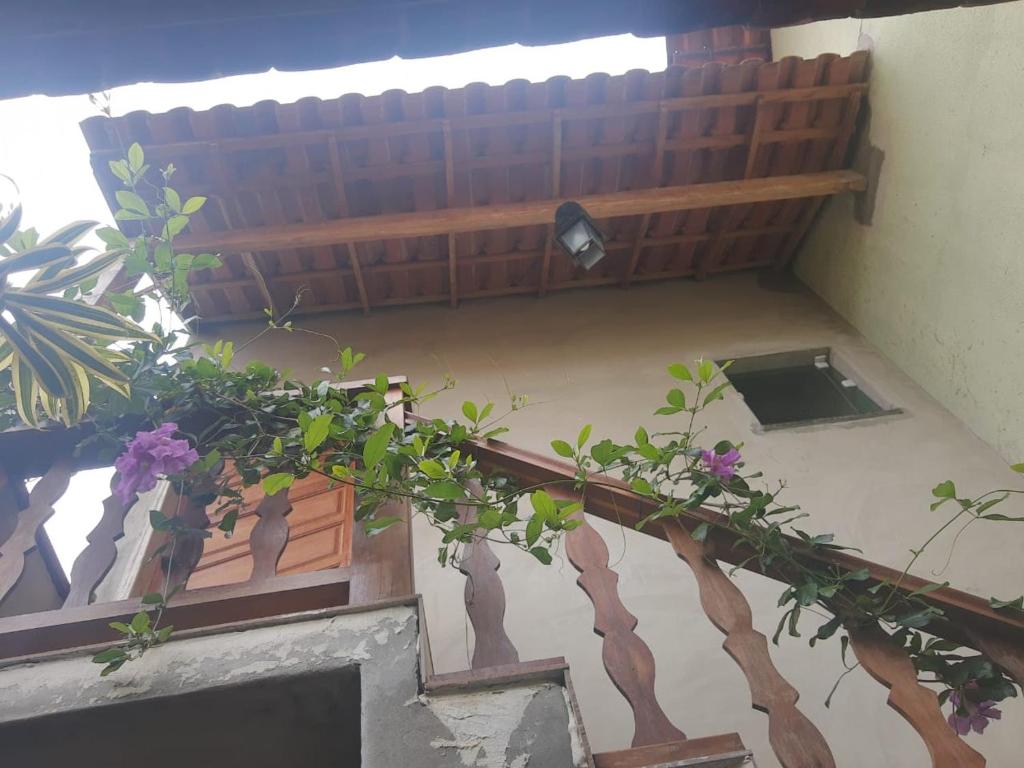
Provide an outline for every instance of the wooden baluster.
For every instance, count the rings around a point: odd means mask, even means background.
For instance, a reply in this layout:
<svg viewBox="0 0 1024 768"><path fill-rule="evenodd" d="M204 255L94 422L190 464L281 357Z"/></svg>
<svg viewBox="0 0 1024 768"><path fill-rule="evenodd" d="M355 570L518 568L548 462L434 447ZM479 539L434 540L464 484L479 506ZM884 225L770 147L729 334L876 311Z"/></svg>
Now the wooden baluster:
<svg viewBox="0 0 1024 768"><path fill-rule="evenodd" d="M167 595L183 589L202 556L205 539L197 531L206 530L210 523L205 504L186 498L181 501L182 507L177 516L193 531L188 534L179 536L170 544L169 553L162 563L166 577Z"/></svg>
<svg viewBox="0 0 1024 768"><path fill-rule="evenodd" d="M753 708L766 713L769 718L769 741L783 768L835 768L834 758L823 736L810 720L795 706L800 694L778 671L769 654L767 637L753 628L751 609L745 597L733 580L720 569L716 561L710 557L704 544L697 542L681 524L667 522L664 528L677 555L689 565L698 583L702 608L709 619L726 637L723 647L744 673L750 689Z"/></svg>
<svg viewBox="0 0 1024 768"><path fill-rule="evenodd" d="M111 570L117 558L116 542L124 536L124 521L127 513L137 500L137 496L133 495L127 504L123 504L113 491L120 476L115 472L110 483L111 494L103 501L103 513L101 519L87 537L88 544L76 559L72 567L70 578L70 590L64 604L64 608L85 606L91 602L93 592Z"/></svg>
<svg viewBox="0 0 1024 768"><path fill-rule="evenodd" d="M464 545L458 568L467 578L464 595L466 608L474 631L475 642L472 663L472 669L518 663L520 659L516 648L506 633L503 622L506 605L505 595L501 580L497 573L501 563L494 554L486 538L475 538L472 542ZM462 523L472 522L476 515L476 507L469 505L457 505ZM482 496L482 487L474 480L469 489L478 496Z"/></svg>
<svg viewBox="0 0 1024 768"><path fill-rule="evenodd" d="M982 768L986 763L985 759L973 749L950 727L939 706L937 693L918 683L916 671L909 656L877 626L857 627L848 627L852 647L859 662L872 677L890 690L888 704L903 716L920 735L930 754L933 768Z"/></svg>
<svg viewBox="0 0 1024 768"><path fill-rule="evenodd" d="M53 506L65 493L74 471L70 458L62 457L57 460L35 486L29 496L29 506L19 512L16 528L0 548L0 603L1 605L20 579L24 567L26 555L36 546L35 541L36 532L54 513Z"/></svg>
<svg viewBox="0 0 1024 768"><path fill-rule="evenodd" d="M272 495L265 495L254 512L259 518L251 533L250 543L253 560L253 569L250 582L260 581L276 575L279 561L289 540L289 524L286 517L292 508L288 498L288 489L284 489Z"/></svg>
<svg viewBox="0 0 1024 768"><path fill-rule="evenodd" d="M595 612L594 632L603 638L602 658L606 670L613 683L626 699L633 711L635 726L632 747L638 747L686 739L685 734L673 725L657 701L654 688L655 662L649 647L634 631L639 621L622 604L617 587L618 575L609 568L609 551L601 536L591 527L582 512L575 515L583 524L569 532L565 538L567 556L572 564L581 574L577 581L593 603Z"/></svg>

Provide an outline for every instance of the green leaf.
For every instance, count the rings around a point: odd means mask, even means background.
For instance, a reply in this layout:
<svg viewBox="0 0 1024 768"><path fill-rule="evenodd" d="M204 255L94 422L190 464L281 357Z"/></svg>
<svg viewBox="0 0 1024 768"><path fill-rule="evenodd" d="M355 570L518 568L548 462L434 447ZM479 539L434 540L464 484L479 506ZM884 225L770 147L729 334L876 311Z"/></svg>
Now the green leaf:
<svg viewBox="0 0 1024 768"><path fill-rule="evenodd" d="M592 425L587 423L581 430L578 436L577 441L577 447L582 448L589 438L592 430Z"/></svg>
<svg viewBox="0 0 1024 768"><path fill-rule="evenodd" d="M190 198L182 205L181 212L188 215L198 212L206 202L207 198L203 196L195 196Z"/></svg>
<svg viewBox="0 0 1024 768"><path fill-rule="evenodd" d="M109 627L121 633L126 635L131 634L131 629L127 624L117 621L109 623ZM100 663L106 663L105 661Z"/></svg>
<svg viewBox="0 0 1024 768"><path fill-rule="evenodd" d="M649 444L649 436L647 431L643 427L639 427L635 432L634 439L638 446L645 445Z"/></svg>
<svg viewBox="0 0 1024 768"><path fill-rule="evenodd" d="M946 480L936 486L932 491L933 495L938 498L947 499L955 498L956 494L955 484L950 480Z"/></svg>
<svg viewBox="0 0 1024 768"><path fill-rule="evenodd" d="M182 232L189 222L188 216L182 215L176 215L169 218L166 223L163 230L163 238L169 240Z"/></svg>
<svg viewBox="0 0 1024 768"><path fill-rule="evenodd" d="M110 227L102 227L96 230L96 235L105 243L109 246L115 248L129 248L130 242L126 236L116 228Z"/></svg>
<svg viewBox="0 0 1024 768"><path fill-rule="evenodd" d="M447 477L447 471L442 463L434 459L425 459L418 464L419 470L432 479L441 479Z"/></svg>
<svg viewBox="0 0 1024 768"><path fill-rule="evenodd" d="M1018 463L1010 465L1010 469L1017 473L1024 473L1024 462Z"/></svg>
<svg viewBox="0 0 1024 768"><path fill-rule="evenodd" d="M1016 516L1018 517L1009 516L999 513L991 513L980 516L984 519L989 520L1009 522L1024 522L1024 517Z"/></svg>
<svg viewBox="0 0 1024 768"><path fill-rule="evenodd" d="M684 409L680 407L663 406L658 408L655 412L656 415L673 415L680 412Z"/></svg>
<svg viewBox="0 0 1024 768"><path fill-rule="evenodd" d="M365 531L368 536L373 536L378 534L387 528L397 523L402 522L403 518L395 516L386 516L388 517L376 518L364 522L363 525Z"/></svg>
<svg viewBox="0 0 1024 768"><path fill-rule="evenodd" d="M530 497L531 503L536 513L540 516L542 520L552 520L557 519L558 511L557 506L551 496L545 490L535 490Z"/></svg>
<svg viewBox="0 0 1024 768"><path fill-rule="evenodd" d="M666 398L667 402L672 406L681 409L685 408L686 404L684 393L679 388L674 388L667 393Z"/></svg>
<svg viewBox="0 0 1024 768"><path fill-rule="evenodd" d="M705 522L702 522L692 531L691 536L695 541L704 542L706 539L710 530L709 524Z"/></svg>
<svg viewBox="0 0 1024 768"><path fill-rule="evenodd" d="M191 270L208 269L214 269L219 268L224 264L218 255L208 253L202 253L195 256L190 266Z"/></svg>
<svg viewBox="0 0 1024 768"><path fill-rule="evenodd" d="M989 603L990 607L998 610L1001 609L1011 609L1024 612L1024 595L1010 600L1002 600L994 597L990 598Z"/></svg>
<svg viewBox="0 0 1024 768"><path fill-rule="evenodd" d="M693 377L688 367L680 363L677 363L669 366L668 371L670 375L679 380L691 382L693 381Z"/></svg>
<svg viewBox="0 0 1024 768"><path fill-rule="evenodd" d="M269 495L274 495L280 491L291 487L294 482L295 478L293 474L284 472L280 472L267 475L262 482L262 486L265 493Z"/></svg>
<svg viewBox="0 0 1024 768"><path fill-rule="evenodd" d="M476 423L478 419L478 412L477 407L472 401L465 401L462 405L462 412L468 420Z"/></svg>
<svg viewBox="0 0 1024 768"><path fill-rule="evenodd" d="M701 383L709 383L713 377L714 369L713 362L710 360L700 360L698 367L698 375Z"/></svg>
<svg viewBox="0 0 1024 768"><path fill-rule="evenodd" d="M465 498L465 489L457 482L450 480L445 480L428 485L424 491L424 495L435 499L450 500L456 500Z"/></svg>
<svg viewBox="0 0 1024 768"><path fill-rule="evenodd" d="M118 179L127 184L131 182L131 174L126 162L122 160L108 161L108 166L112 174L116 176Z"/></svg>
<svg viewBox="0 0 1024 768"><path fill-rule="evenodd" d="M164 187L163 189L165 202L175 213L181 213L182 209L181 199L177 191L170 187Z"/></svg>
<svg viewBox="0 0 1024 768"><path fill-rule="evenodd" d="M557 439L552 441L551 442L551 446L555 453L563 457L570 458L574 455L573 449L566 441Z"/></svg>
<svg viewBox="0 0 1024 768"><path fill-rule="evenodd" d="M232 509L227 511L217 526L217 528L226 534L226 538L229 537L233 534L239 514L239 509Z"/></svg>
<svg viewBox="0 0 1024 768"><path fill-rule="evenodd" d="M488 530L492 530L501 526L502 522L502 515L499 510L492 508L487 508L478 514L478 521L481 526Z"/></svg>
<svg viewBox="0 0 1024 768"><path fill-rule="evenodd" d="M149 631L151 624L151 620L149 614L144 611L140 611L133 616L130 623L131 629L135 632L140 634Z"/></svg>
<svg viewBox="0 0 1024 768"><path fill-rule="evenodd" d="M550 553L546 548L538 547L532 547L529 551L535 558L545 565L550 565L552 561L552 557Z"/></svg>
<svg viewBox="0 0 1024 768"><path fill-rule="evenodd" d="M119 648L109 648L98 653L91 658L94 663L105 664L122 659L126 658L126 654L125 651Z"/></svg>
<svg viewBox="0 0 1024 768"><path fill-rule="evenodd" d="M706 406L712 402L718 400L723 399L723 392L730 387L731 383L728 381L717 386L710 391L703 401L703 405Z"/></svg>
<svg viewBox="0 0 1024 768"><path fill-rule="evenodd" d="M163 604L164 598L162 594L158 592L152 592L144 595L141 600L143 604L152 605L156 605Z"/></svg>
<svg viewBox="0 0 1024 768"><path fill-rule="evenodd" d="M112 308L119 314L130 317L136 321L140 321L144 314L144 306L142 300L130 290L123 293L108 293L107 298Z"/></svg>
<svg viewBox="0 0 1024 768"><path fill-rule="evenodd" d="M334 416L331 412L314 417L306 431L305 429L303 440L305 451L308 453L312 453L327 439Z"/></svg>
<svg viewBox="0 0 1024 768"><path fill-rule="evenodd" d="M808 581L799 586L796 590L795 595L799 604L803 606L810 606L816 602L818 595L818 584L812 581Z"/></svg>
<svg viewBox="0 0 1024 768"><path fill-rule="evenodd" d="M127 155L128 165L133 172L138 172L144 164L144 153L142 148L139 143L135 142L129 147Z"/></svg>
<svg viewBox="0 0 1024 768"><path fill-rule="evenodd" d="M388 445L395 429L395 424L391 422L387 422L378 429L374 434L369 437L364 445L363 452L363 460L364 466L368 469L375 467L386 455Z"/></svg>
<svg viewBox="0 0 1024 768"><path fill-rule="evenodd" d="M148 207L144 200L137 194L129 190L120 190L115 193L115 197L118 203L122 208L137 214L147 217L151 215Z"/></svg>
<svg viewBox="0 0 1024 768"><path fill-rule="evenodd" d="M535 514L528 523L525 531L527 546L532 547L539 539L544 527L544 520L543 516L539 514Z"/></svg>

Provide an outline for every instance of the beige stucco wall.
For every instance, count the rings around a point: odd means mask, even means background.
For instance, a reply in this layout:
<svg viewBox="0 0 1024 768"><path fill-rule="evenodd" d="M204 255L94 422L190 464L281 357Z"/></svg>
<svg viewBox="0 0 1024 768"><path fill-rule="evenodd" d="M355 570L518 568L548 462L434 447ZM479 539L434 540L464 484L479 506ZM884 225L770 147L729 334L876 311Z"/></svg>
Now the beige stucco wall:
<svg viewBox="0 0 1024 768"><path fill-rule="evenodd" d="M862 32L872 50L869 141L885 153L871 226L856 224L850 199L832 200L804 246L797 262L797 273L872 342L1009 461L1024 458L1024 355L1024 117L1024 62L1020 54L1024 33L1024 1L990 6L863 21L835 21L777 30L773 34L774 55L814 56L827 50L845 54L856 48Z"/></svg>
<svg viewBox="0 0 1024 768"><path fill-rule="evenodd" d="M458 388L427 404L429 415L456 416L462 399L507 401L507 392L526 393L533 405L508 419L510 443L548 453L551 437L572 438L584 423L594 422L594 435L629 440L638 424L654 427L665 418L651 416L671 385L664 368L673 361L830 346L849 360L857 373L906 414L851 424L757 434L750 411L732 394L711 413L708 443L726 437L745 443L744 456L770 478L788 479L790 498L812 514L808 530L836 532L839 539L862 547L872 559L899 566L940 520L928 507L930 487L951 476L968 492L1011 483L1016 479L996 454L807 290L763 290L753 275L735 275L701 283L685 282L555 295L545 299L519 298L470 303L454 311L444 306L383 310L366 318L353 314L298 321L298 325L332 334L368 354L364 373L408 374L415 382L437 382L448 372L458 379ZM776 765L767 745L766 718L750 709L746 680L721 648L722 638L701 612L693 578L664 543L598 520L594 524L608 543L625 604L639 619L639 633L650 643L658 663L657 690L668 713L690 737L738 730L763 767ZM626 747L631 737L631 713L602 670L600 640L591 633L593 612L564 556L545 568L527 555L499 551L508 598L507 627L524 660L563 655L569 659L590 739L597 750ZM802 707L822 729L843 765L904 768L927 765L927 757L910 728L884 705L886 692L862 673L851 675L830 711L821 704L841 668L836 641L810 650L803 639L786 638L775 656L783 672L803 694ZM472 635L462 605L463 577L436 564L437 536L419 519L414 524L417 590L424 594L433 653L439 672L467 668ZM944 577L982 596L1021 592L1020 534L979 526L965 532ZM262 338L237 357L258 357L311 378L333 361L333 346L322 338L297 332ZM992 727L982 741L995 767L1017 764L1021 707L1007 707L1010 722ZM738 581L752 601L758 627L770 636L781 612L775 607L780 585L743 573ZM919 563L922 576L942 566L948 552L943 544ZM230 335L242 339L259 328L230 328Z"/></svg>

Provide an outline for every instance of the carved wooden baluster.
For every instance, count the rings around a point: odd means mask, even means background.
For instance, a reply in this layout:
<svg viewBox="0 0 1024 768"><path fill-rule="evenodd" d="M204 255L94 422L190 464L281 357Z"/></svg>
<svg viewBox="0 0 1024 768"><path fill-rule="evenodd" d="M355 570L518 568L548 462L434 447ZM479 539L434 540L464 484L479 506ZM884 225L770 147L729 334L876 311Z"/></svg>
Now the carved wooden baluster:
<svg viewBox="0 0 1024 768"><path fill-rule="evenodd" d="M113 491L120 476L115 472L110 484L111 494L103 502L103 513L101 519L87 537L88 545L75 560L70 575L70 590L64 604L64 608L85 606L91 602L93 592L112 568L117 558L117 549L115 543L124 536L124 521L127 513L137 500L137 496L133 495L127 504L123 504Z"/></svg>
<svg viewBox="0 0 1024 768"><path fill-rule="evenodd" d="M0 548L0 605L21 578L26 556L36 545L35 540L36 532L54 513L53 506L65 493L74 471L71 459L64 457L57 460L35 486L29 496L29 506L19 512L16 526L13 532Z"/></svg>
<svg viewBox="0 0 1024 768"><path fill-rule="evenodd" d="M202 556L205 539L194 533L179 536L173 541L163 562L163 566L166 576L167 595L184 587ZM181 500L182 507L177 515L192 531L205 530L211 523L206 511L206 505L187 498Z"/></svg>
<svg viewBox="0 0 1024 768"><path fill-rule="evenodd" d="M909 656L877 626L848 628L852 647L860 663L873 678L891 690L887 702L906 719L922 738L930 754L933 768L982 768L986 763L984 757L974 750L950 727L939 706L937 693L918 683L916 671Z"/></svg>
<svg viewBox="0 0 1024 768"><path fill-rule="evenodd" d="M783 768L834 768L835 761L823 736L813 724L796 706L800 694L777 670L769 654L767 637L753 628L751 609L744 595L729 576L722 572L716 561L710 558L704 545L694 540L681 524L668 522L664 527L676 554L690 566L698 583L702 608L709 619L726 637L723 647L744 673L749 685L753 707L769 715L769 741Z"/></svg>
<svg viewBox="0 0 1024 768"><path fill-rule="evenodd" d="M272 495L265 495L254 512L259 518L251 533L250 544L253 560L253 569L250 582L259 581L276 576L278 563L289 540L289 524L285 516L293 509L288 498L288 489L284 489Z"/></svg>
<svg viewBox="0 0 1024 768"><path fill-rule="evenodd" d="M603 663L613 683L626 699L633 711L635 726L632 747L638 747L686 739L685 734L671 723L657 701L654 688L655 666L653 655L646 643L633 632L638 622L621 601L617 590L618 575L609 568L609 552L603 539L587 522L582 512L575 515L583 524L569 532L565 538L567 556L572 564L581 574L577 582L593 602L595 613L594 632L603 638Z"/></svg>
<svg viewBox="0 0 1024 768"><path fill-rule="evenodd" d="M497 573L501 563L494 554L486 538L475 538L472 542L464 545L458 568L467 578L465 589L465 604L474 632L475 642L472 663L472 669L517 663L520 659L517 650L506 633L503 622L506 605L505 595L501 580ZM457 505L461 522L468 523L475 519L476 507L469 505ZM468 488L475 494L482 497L482 487L474 481Z"/></svg>

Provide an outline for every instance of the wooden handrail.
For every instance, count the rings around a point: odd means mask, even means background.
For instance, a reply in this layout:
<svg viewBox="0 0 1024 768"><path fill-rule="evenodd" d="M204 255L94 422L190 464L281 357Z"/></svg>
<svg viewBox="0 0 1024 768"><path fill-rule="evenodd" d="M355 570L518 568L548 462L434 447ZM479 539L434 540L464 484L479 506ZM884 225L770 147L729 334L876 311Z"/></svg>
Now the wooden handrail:
<svg viewBox="0 0 1024 768"><path fill-rule="evenodd" d="M920 598L944 610L946 620L938 619L929 624L929 631L972 647L977 646L972 633L992 634L1017 644L1024 644L1024 619L993 610L984 599L950 587L942 587ZM490 440L485 443L475 442L467 447L485 470L510 474L527 484L559 484L570 488L575 482L575 467L567 463L509 445L500 441ZM622 481L605 475L590 475L586 506L587 513L632 528L656 509L654 502L635 493ZM848 571L867 570L870 578L862 583L867 587L883 582L895 583L900 577L900 571L844 552L832 550L812 550L796 537L787 537L788 542L804 557L833 565ZM785 574L776 567L762 571L758 563L749 560L751 553L738 536L723 528L713 528L707 539L717 559L781 581L788 581ZM721 524L726 520L720 513L701 507L689 516L678 519L690 532L702 522ZM899 590L908 594L929 584L926 580L908 574L900 583ZM656 521L644 526L639 532L668 540L665 528Z"/></svg>

